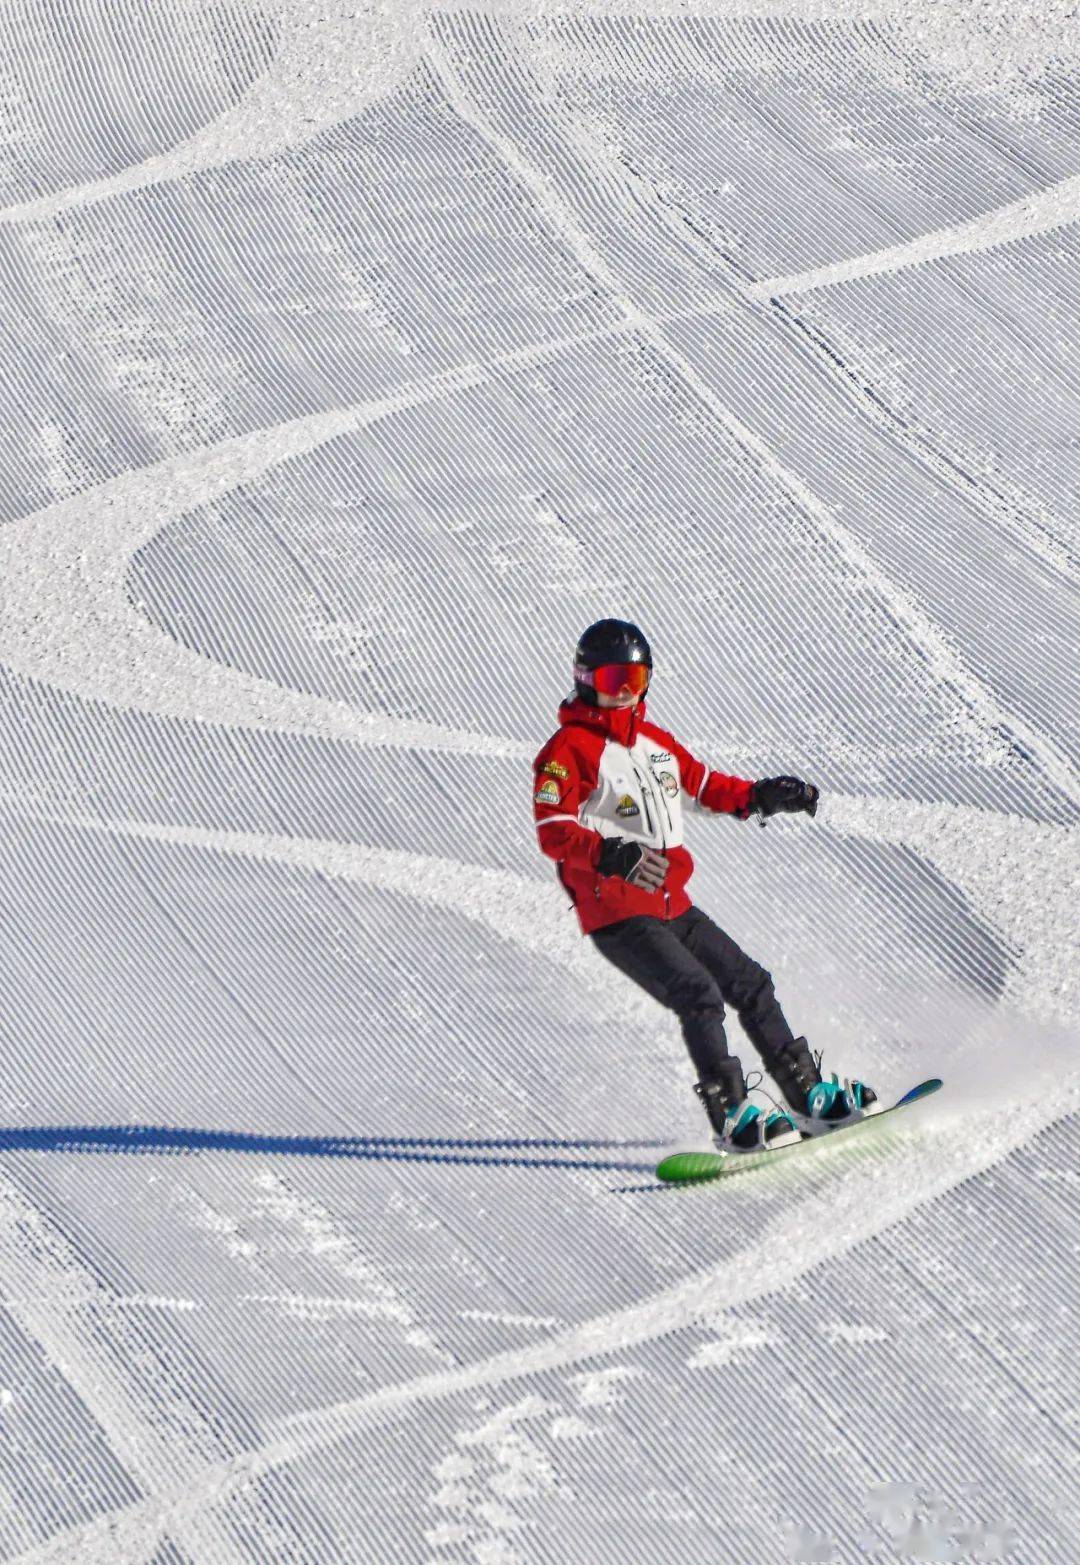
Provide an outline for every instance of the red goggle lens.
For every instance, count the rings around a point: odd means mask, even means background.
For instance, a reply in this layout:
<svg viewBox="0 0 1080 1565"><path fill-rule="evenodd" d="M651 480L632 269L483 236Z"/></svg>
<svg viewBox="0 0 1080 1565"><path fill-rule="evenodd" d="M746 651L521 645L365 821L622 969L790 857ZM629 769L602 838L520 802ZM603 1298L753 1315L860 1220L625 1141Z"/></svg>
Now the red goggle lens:
<svg viewBox="0 0 1080 1565"><path fill-rule="evenodd" d="M595 670L578 670L578 677L598 692L610 697L617 697L628 692L637 697L643 696L649 685L651 670L645 665L640 663L603 665Z"/></svg>

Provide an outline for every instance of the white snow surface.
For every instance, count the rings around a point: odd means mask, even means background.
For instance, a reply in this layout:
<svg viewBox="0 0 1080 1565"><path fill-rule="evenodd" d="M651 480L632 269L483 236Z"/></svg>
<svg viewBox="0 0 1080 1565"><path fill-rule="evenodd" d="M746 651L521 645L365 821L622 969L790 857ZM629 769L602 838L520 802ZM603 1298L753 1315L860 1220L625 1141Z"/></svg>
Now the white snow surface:
<svg viewBox="0 0 1080 1565"><path fill-rule="evenodd" d="M1075 1560L1077 1515L1078 569L1080 562L1080 33L1072 0L510 0L430 6L419 0L0 0L0 1097L0 1559L61 1565L676 1565L696 1561ZM834 1067L896 1095L929 1074L947 1088L888 1130L707 1189L665 1191L652 1176L663 1152L704 1139L677 1026L584 942L531 829L529 760L553 728L577 632L606 613L643 623L657 654L650 712L717 767L752 777L793 770L823 789L817 819L694 821L695 899L772 971L785 1011Z"/></svg>

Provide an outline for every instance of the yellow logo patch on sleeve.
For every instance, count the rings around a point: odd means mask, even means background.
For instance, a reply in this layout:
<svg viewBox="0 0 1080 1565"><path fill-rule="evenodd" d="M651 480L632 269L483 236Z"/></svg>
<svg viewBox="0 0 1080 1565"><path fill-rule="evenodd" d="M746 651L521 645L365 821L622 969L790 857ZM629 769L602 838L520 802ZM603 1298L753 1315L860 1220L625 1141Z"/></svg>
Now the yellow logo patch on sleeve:
<svg viewBox="0 0 1080 1565"><path fill-rule="evenodd" d="M569 769L563 764L553 760L548 760L541 769L543 774L551 776L560 780L566 780L569 776Z"/></svg>
<svg viewBox="0 0 1080 1565"><path fill-rule="evenodd" d="M558 786L554 780L550 779L541 784L534 796L534 801L539 804L556 805L560 802L560 792Z"/></svg>

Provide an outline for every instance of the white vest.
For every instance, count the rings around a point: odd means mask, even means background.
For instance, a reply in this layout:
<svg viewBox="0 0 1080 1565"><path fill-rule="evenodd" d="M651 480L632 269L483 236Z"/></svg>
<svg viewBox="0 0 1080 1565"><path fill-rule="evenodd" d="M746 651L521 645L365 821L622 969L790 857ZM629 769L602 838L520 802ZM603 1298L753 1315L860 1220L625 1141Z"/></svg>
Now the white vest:
<svg viewBox="0 0 1080 1565"><path fill-rule="evenodd" d="M682 802L683 784L678 759L659 741L640 733L631 748L607 738L600 760L598 784L579 809L578 821L606 838L624 837L660 850L683 846Z"/></svg>

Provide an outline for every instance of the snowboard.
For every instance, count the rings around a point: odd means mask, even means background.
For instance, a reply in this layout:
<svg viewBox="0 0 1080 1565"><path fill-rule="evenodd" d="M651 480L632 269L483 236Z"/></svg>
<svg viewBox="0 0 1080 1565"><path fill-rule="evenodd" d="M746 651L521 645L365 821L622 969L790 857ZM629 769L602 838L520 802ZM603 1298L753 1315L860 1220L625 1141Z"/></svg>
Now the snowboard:
<svg viewBox="0 0 1080 1565"><path fill-rule="evenodd" d="M836 1136L842 1134L846 1141L877 1126L891 1115L939 1090L943 1084L941 1079L931 1078L916 1085L893 1104L875 1113L839 1122L831 1129L777 1149L748 1152L689 1151L674 1153L660 1162L656 1169L657 1178L666 1183L697 1183L721 1178L738 1172L773 1164L788 1154L805 1153L814 1148L833 1143Z"/></svg>

